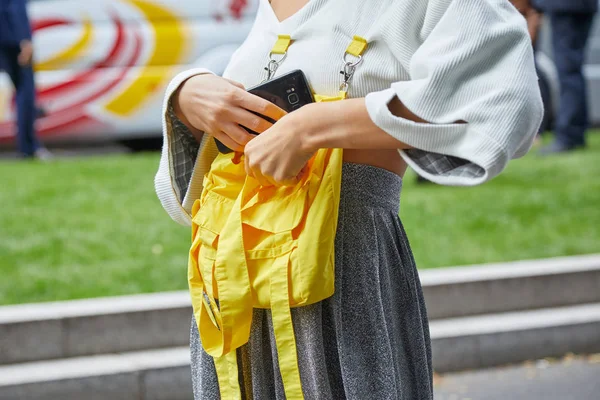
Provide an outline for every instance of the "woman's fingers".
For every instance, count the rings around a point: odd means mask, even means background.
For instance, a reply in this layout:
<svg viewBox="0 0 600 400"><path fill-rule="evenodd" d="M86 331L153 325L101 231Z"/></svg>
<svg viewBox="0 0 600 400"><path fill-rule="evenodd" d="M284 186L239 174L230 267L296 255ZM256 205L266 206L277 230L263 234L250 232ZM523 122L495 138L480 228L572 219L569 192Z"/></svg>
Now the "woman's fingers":
<svg viewBox="0 0 600 400"><path fill-rule="evenodd" d="M229 136L227 133L221 131L221 132L216 133L215 132L214 137L230 149L237 152L243 152L244 146L238 143L231 138Z"/></svg>
<svg viewBox="0 0 600 400"><path fill-rule="evenodd" d="M222 128L222 132L226 134L230 138L243 148L254 136L237 124L233 122L225 123Z"/></svg>
<svg viewBox="0 0 600 400"><path fill-rule="evenodd" d="M233 85L243 90L245 90L245 89L244 85L236 81L230 79L224 78L222 79L224 79Z"/></svg>
<svg viewBox="0 0 600 400"><path fill-rule="evenodd" d="M270 186L276 183L263 174L258 166L259 165L254 165L251 161L251 156L245 154L244 158L246 174L251 177L257 180L261 186Z"/></svg>
<svg viewBox="0 0 600 400"><path fill-rule="evenodd" d="M263 175L259 169L251 169L251 174L248 174L257 180L261 186L271 186L275 185L275 182L267 176Z"/></svg>
<svg viewBox="0 0 600 400"><path fill-rule="evenodd" d="M245 109L259 114L277 121L287 114L286 112L274 104L269 101L247 92L243 92L243 94L240 93L238 100L238 106Z"/></svg>
<svg viewBox="0 0 600 400"><path fill-rule="evenodd" d="M279 182L277 182L277 186L296 186L300 180L300 178L296 177L295 178L291 178L285 179Z"/></svg>
<svg viewBox="0 0 600 400"><path fill-rule="evenodd" d="M243 126L253 131L258 133L262 133L268 129L273 126L273 124L261 117L251 112L241 108L236 108L232 111L233 115L232 116L234 121Z"/></svg>

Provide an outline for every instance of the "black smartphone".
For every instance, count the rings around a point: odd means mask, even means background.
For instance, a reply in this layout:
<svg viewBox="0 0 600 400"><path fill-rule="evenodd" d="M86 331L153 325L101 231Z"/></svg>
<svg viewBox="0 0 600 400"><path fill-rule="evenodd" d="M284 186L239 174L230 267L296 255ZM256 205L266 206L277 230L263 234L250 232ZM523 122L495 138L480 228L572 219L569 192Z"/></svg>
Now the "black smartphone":
<svg viewBox="0 0 600 400"><path fill-rule="evenodd" d="M263 83L247 90L249 92L273 103L288 113L298 109L303 106L314 102L314 98L311 90L305 75L301 70L295 70L281 76ZM233 151L216 139L215 140L218 148L221 153L229 153ZM250 134L258 135L258 133L244 127ZM272 123L276 122L267 117L260 115L264 119Z"/></svg>

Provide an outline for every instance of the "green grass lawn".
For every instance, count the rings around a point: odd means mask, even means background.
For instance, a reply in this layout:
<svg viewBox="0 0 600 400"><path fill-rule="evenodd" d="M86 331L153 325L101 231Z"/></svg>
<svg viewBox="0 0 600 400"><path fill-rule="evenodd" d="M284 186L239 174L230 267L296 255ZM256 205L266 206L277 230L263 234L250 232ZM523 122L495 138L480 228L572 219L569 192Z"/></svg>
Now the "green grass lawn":
<svg viewBox="0 0 600 400"><path fill-rule="evenodd" d="M60 160L49 164L9 161L0 162L0 304L8 304L185 289L189 230L170 221L163 211L153 192L153 178L158 162L158 154L145 154L133 156L122 155ZM425 268L600 252L600 133L590 137L590 149L568 155L543 159L532 154L521 160L514 161L503 175L492 182L476 188L454 188L429 185L415 186L413 174L407 177L402 200L402 215L419 267Z"/></svg>

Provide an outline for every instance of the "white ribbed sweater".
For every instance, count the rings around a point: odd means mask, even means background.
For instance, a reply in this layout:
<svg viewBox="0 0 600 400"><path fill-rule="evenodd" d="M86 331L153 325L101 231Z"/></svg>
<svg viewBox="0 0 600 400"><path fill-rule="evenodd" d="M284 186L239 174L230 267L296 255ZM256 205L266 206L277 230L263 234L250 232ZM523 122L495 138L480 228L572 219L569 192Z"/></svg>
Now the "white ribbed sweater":
<svg viewBox="0 0 600 400"><path fill-rule="evenodd" d="M304 70L315 93L335 96L341 83L342 57L354 34L369 40L369 46L353 78L349 92L349 97L366 97L368 112L375 124L394 137L418 150L401 151L401 155L417 173L436 183L447 185L473 185L482 183L498 175L512 158L525 155L541 122L543 108L534 67L533 54L524 19L506 0L312 0L296 14L282 22L278 21L268 1L261 0L256 21L247 39L234 55L224 75L250 87L264 80L267 57L279 34L290 34L294 41L277 75L296 69ZM216 154L212 139L206 135L184 200L173 179L172 146L174 131L166 109L171 95L186 78L209 70L195 69L179 74L170 84L165 97L164 128L165 141L156 183L157 193L164 207L174 220L187 226L192 203L201 195L203 177ZM386 105L396 95L412 112L430 123L417 123L393 116Z"/></svg>

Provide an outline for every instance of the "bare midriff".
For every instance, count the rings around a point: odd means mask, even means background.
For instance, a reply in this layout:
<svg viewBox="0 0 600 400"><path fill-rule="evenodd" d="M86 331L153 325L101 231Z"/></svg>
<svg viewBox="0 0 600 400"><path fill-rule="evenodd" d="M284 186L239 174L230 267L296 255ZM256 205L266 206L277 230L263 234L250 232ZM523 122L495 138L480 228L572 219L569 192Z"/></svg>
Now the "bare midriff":
<svg viewBox="0 0 600 400"><path fill-rule="evenodd" d="M389 150L350 150L346 149L344 152L344 162L369 165L387 170L403 177L407 168L407 164L402 158L397 150L393 149Z"/></svg>

